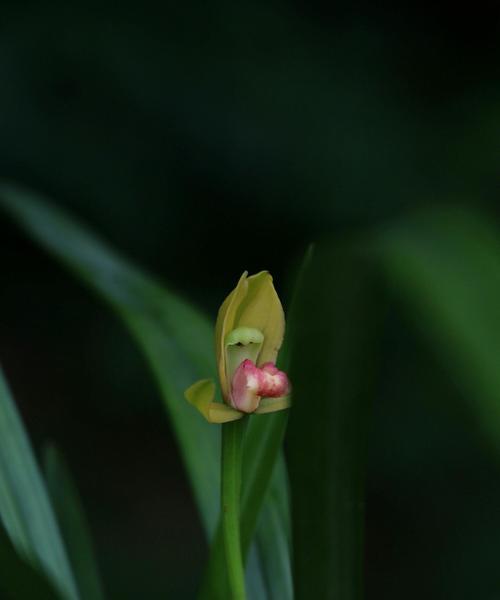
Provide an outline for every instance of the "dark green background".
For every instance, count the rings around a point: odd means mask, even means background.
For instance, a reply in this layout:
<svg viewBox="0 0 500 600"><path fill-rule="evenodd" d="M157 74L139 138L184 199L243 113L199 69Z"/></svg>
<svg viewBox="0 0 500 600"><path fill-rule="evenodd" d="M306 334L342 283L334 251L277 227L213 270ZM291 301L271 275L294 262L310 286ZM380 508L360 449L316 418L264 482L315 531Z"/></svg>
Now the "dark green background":
<svg viewBox="0 0 500 600"><path fill-rule="evenodd" d="M485 2L463 7L447 2L431 9L418 3L274 2L163 3L2 3L0 27L0 176L27 184L51 196L128 255L212 314L243 269L270 269L285 298L292 268L311 239L368 231L420 206L459 203L482 207L493 221L498 221L500 138L499 9ZM0 358L36 444L51 438L62 447L75 476L90 518L106 586L112 598L192 598L206 552L200 526L159 399L141 356L115 317L5 221L1 221ZM457 389L419 340L412 320L390 305L380 333L381 356L370 443L367 510L367 598L500 598L500 578L496 576L500 534L500 484L498 464L456 406Z"/></svg>

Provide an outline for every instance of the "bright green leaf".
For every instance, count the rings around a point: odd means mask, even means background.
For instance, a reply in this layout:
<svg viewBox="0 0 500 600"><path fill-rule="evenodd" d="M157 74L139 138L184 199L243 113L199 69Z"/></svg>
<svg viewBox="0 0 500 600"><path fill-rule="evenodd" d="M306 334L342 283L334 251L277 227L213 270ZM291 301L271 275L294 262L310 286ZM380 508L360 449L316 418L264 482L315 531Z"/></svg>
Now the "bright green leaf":
<svg viewBox="0 0 500 600"><path fill-rule="evenodd" d="M22 557L43 570L65 597L72 600L78 598L76 586L55 516L40 472L27 435L2 373L0 370L0 516L10 538Z"/></svg>

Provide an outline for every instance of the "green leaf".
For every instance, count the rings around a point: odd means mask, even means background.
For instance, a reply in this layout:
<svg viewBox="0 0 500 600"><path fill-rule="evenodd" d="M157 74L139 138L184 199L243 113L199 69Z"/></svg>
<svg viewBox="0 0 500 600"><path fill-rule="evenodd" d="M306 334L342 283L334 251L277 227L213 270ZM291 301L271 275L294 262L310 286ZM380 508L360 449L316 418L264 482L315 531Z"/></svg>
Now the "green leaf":
<svg viewBox="0 0 500 600"><path fill-rule="evenodd" d="M500 232L481 214L461 208L427 211L402 220L383 230L375 236L372 250L390 288L411 314L418 330L448 370L454 382L460 385L468 412L475 424L496 451L500 449Z"/></svg>
<svg viewBox="0 0 500 600"><path fill-rule="evenodd" d="M81 597L86 600L103 600L104 595L87 523L82 505L77 490L66 465L59 451L53 446L47 446L44 450L44 463L47 485L58 520Z"/></svg>
<svg viewBox="0 0 500 600"><path fill-rule="evenodd" d="M297 598L324 598L356 600L362 597L363 481L370 387L376 350L374 333L381 314L378 290L385 283L404 311L408 312L430 349L448 370L452 383L461 385L463 401L473 422L497 452L500 448L500 370L497 365L500 354L500 233L483 216L471 210L447 208L410 215L352 243L320 244L306 273L293 319L291 375L294 386L293 404L288 432L289 468L292 489L295 593Z"/></svg>
<svg viewBox="0 0 500 600"><path fill-rule="evenodd" d="M269 598L275 600L290 600L294 598L291 568L291 551L289 501L287 473L281 456L276 465L258 521L257 530L257 543L260 555L265 563L263 571Z"/></svg>
<svg viewBox="0 0 500 600"><path fill-rule="evenodd" d="M322 244L317 246L303 276L291 317L293 321L290 374L293 385L293 401L287 438L291 491L295 597L299 600L313 598L320 600L326 599L357 600L362 597L363 513L363 487L369 406L370 353L373 348L371 326L374 321L370 296L370 280L363 258L351 247Z"/></svg>
<svg viewBox="0 0 500 600"><path fill-rule="evenodd" d="M3 528L0 525L0 563L1 567L0 588L0 597L6 600L59 600L60 596L55 591L46 577L18 555L7 536Z"/></svg>
<svg viewBox="0 0 500 600"><path fill-rule="evenodd" d="M3 375L0 369L0 516L7 532L17 550L26 560L42 569L66 598L77 599L78 595L74 579L55 516L29 441Z"/></svg>
<svg viewBox="0 0 500 600"><path fill-rule="evenodd" d="M49 203L20 188L3 185L0 189L0 204L30 236L64 264L112 306L124 320L146 355L158 382L185 464L203 522L208 533L213 531L219 512L218 490L219 474L219 430L204 421L183 398L184 389L201 377L215 377L215 362L213 358L212 328L209 322L194 309L125 261L110 248Z"/></svg>
<svg viewBox="0 0 500 600"><path fill-rule="evenodd" d="M105 244L39 196L17 187L2 185L0 189L0 206L36 241L70 269L101 297L105 299L123 319L143 350L159 383L163 398L175 433L206 531L210 538L214 534L219 516L220 491L220 428L206 422L184 399L184 390L198 379L209 377L216 379L215 361L213 350L213 328L210 322L196 310L124 260ZM278 444L273 444L269 465L263 465L266 473L261 485L257 503L253 503L247 520L248 526L243 533L247 550L250 544L265 489L273 470ZM270 437L265 431L280 422L267 415L260 418L259 424L251 427L247 439L255 449ZM262 598L263 588L260 569L255 569L256 559L252 552L247 570L248 584L254 598ZM278 426L277 435L281 441L282 428ZM249 478L250 489L254 482Z"/></svg>

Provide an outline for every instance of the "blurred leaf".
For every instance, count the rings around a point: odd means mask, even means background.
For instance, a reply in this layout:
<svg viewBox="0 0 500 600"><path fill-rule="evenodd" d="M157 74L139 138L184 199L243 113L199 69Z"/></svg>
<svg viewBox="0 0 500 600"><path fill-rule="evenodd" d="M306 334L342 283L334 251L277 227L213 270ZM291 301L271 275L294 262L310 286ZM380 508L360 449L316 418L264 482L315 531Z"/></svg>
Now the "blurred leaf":
<svg viewBox="0 0 500 600"><path fill-rule="evenodd" d="M214 533L219 513L219 488L220 484L219 463L220 450L219 427L209 424L186 403L183 397L184 390L196 380L205 377L216 377L213 344L213 331L211 323L197 311L125 261L112 250L43 199L21 188L4 185L0 187L0 204L29 235L79 276L120 314L141 346L151 365L159 384L207 532L210 538ZM259 465L257 472L264 472L256 499L250 502L249 516L244 515L246 548L249 547L265 489L271 475L283 432L282 425L273 434L274 424L281 421L268 418L257 421L250 429L248 440L253 453L260 452L270 438L275 440L267 463ZM250 574L250 585L255 587L255 598L262 595L261 573L253 568ZM245 486L246 492L254 486L255 479L248 476Z"/></svg>
<svg viewBox="0 0 500 600"><path fill-rule="evenodd" d="M286 469L283 457L281 453L281 448L288 418L288 411L283 411L278 413L253 417L250 422L246 440L243 470L244 484L242 496L242 540L243 552L247 552L250 545L262 505L272 479L286 482ZM281 502L287 498L287 490L286 486L281 487L281 493L277 492L275 484L275 502ZM283 524L284 534L287 535L287 525L286 518Z"/></svg>
<svg viewBox="0 0 500 600"><path fill-rule="evenodd" d="M461 386L466 407L487 440L498 450L500 446L500 371L497 365L500 348L500 234L484 217L473 211L448 207L411 215L351 244L320 244L308 271L293 315L291 375L294 386L294 403L291 413L288 441L293 513L294 581L297 598L326 598L359 599L362 595L363 472L366 440L369 387L375 353L373 334L381 311L377 304L377 286L384 281L406 308L439 360L444 360L452 381Z"/></svg>
<svg viewBox="0 0 500 600"><path fill-rule="evenodd" d="M53 446L47 446L44 450L44 463L47 485L73 570L81 598L85 600L103 600L104 594L90 536L89 529L77 490L66 465L57 449Z"/></svg>
<svg viewBox="0 0 500 600"><path fill-rule="evenodd" d="M39 565L66 598L77 599L78 595L68 559L42 476L39 470L28 438L1 371L0 372L0 516L9 536L19 553L34 565Z"/></svg>
<svg viewBox="0 0 500 600"><path fill-rule="evenodd" d="M405 303L424 338L429 342L438 359L444 361L454 381L461 386L468 411L491 445L500 451L500 232L485 218L472 210L443 208L413 215L386 228L375 236L373 250L389 285L399 299Z"/></svg>
<svg viewBox="0 0 500 600"><path fill-rule="evenodd" d="M5 600L59 600L60 596L55 591L46 578L33 567L23 560L16 552L2 527L0 525L0 563L1 567L0 586L0 597Z"/></svg>
<svg viewBox="0 0 500 600"><path fill-rule="evenodd" d="M258 521L257 535L257 542L260 554L265 563L264 576L269 598L275 600L290 600L294 598L291 568L291 544L290 533L289 494L282 491L288 489L287 473L285 468L284 461L280 458L276 466Z"/></svg>
<svg viewBox="0 0 500 600"><path fill-rule="evenodd" d="M287 438L291 491L295 595L298 600L313 598L318 599L357 600L362 597L363 516L363 487L367 433L368 397L370 373L371 332L373 321L371 298L368 292L370 281L364 261L351 247L322 245L317 247L304 274L291 317L293 324L290 374L293 385L293 401Z"/></svg>
<svg viewBox="0 0 500 600"><path fill-rule="evenodd" d="M1 186L0 191L0 204L25 230L30 236L69 268L113 307L125 321L145 353L157 378L182 454L206 530L213 531L219 511L218 492L219 470L219 430L204 421L183 398L183 391L198 378L215 376L211 325L200 313L122 259L114 251L47 202L19 188Z"/></svg>

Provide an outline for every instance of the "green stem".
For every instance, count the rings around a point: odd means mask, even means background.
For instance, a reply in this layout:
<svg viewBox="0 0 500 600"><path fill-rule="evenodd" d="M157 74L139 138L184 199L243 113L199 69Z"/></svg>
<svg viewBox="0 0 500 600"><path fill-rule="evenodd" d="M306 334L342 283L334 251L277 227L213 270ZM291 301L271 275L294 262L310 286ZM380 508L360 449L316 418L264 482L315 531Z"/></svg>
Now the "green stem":
<svg viewBox="0 0 500 600"><path fill-rule="evenodd" d="M231 594L231 600L245 600L245 592L244 571L241 548L240 521L241 476L242 462L242 454L244 433L247 418L223 424L222 429L221 480L222 519L227 572Z"/></svg>

